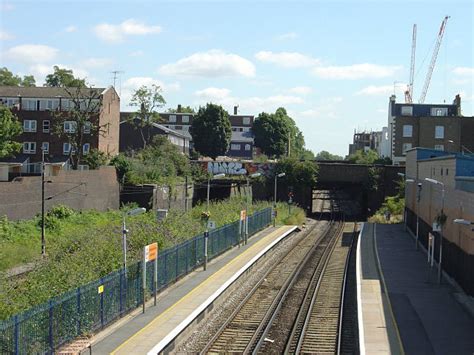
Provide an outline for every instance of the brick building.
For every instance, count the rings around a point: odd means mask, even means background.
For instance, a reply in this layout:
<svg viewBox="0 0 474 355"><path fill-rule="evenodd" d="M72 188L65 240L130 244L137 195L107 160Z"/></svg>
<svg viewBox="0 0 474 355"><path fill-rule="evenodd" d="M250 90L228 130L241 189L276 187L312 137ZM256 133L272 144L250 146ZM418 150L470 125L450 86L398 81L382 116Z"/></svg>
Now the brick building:
<svg viewBox="0 0 474 355"><path fill-rule="evenodd" d="M229 119L231 123L232 131L232 135L229 149L226 155L230 157L252 159L254 143L252 131L254 116L250 115L237 115L237 109L235 106L234 111L234 115L229 115ZM192 147L192 139L188 132L193 120L194 114L190 113L179 113L160 113L160 116L163 120L163 125L173 130L187 134L191 140L190 146ZM178 112L180 107L178 106Z"/></svg>
<svg viewBox="0 0 474 355"><path fill-rule="evenodd" d="M119 130L120 98L113 87L105 88L86 88L82 89L53 87L16 87L0 86L0 104L8 106L18 118L23 128L23 133L16 139L23 144L21 152L10 158L1 159L4 167L10 163L10 172L19 171L33 173L39 173L43 149L45 153L45 161L53 163L67 163L71 148L71 144L67 142L67 138L54 133L56 122L55 114L59 111L67 112L78 104L74 102L73 98L79 99L81 107L91 103L95 104L94 109L90 116L90 122L103 128L102 134L93 133L84 126L83 152L87 154L91 149L97 149L110 155L116 155L119 150ZM64 132L74 131L75 122L65 120L63 125Z"/></svg>
<svg viewBox="0 0 474 355"><path fill-rule="evenodd" d="M395 165L405 165L406 153L410 148L420 147L453 152L474 152L474 117L465 117L461 115L461 99L458 94L452 104L418 104L396 103L394 95L390 97L388 118L389 128L389 140L391 145L390 156Z"/></svg>

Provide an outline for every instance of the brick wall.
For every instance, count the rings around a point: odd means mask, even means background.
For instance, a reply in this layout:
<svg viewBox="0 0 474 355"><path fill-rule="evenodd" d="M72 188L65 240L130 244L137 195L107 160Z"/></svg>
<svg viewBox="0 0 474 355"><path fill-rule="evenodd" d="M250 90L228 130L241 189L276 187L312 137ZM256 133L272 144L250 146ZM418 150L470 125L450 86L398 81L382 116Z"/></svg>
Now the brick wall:
<svg viewBox="0 0 474 355"><path fill-rule="evenodd" d="M52 181L45 184L45 198L56 196L44 202L47 210L58 204L62 204L78 210L94 209L102 211L119 208L119 188L114 167L103 167L98 170L82 171L61 171L59 175L46 177L46 181ZM41 177L35 176L33 177L23 177L13 182L0 182L0 216L6 215L10 220L28 219L33 217L41 212Z"/></svg>

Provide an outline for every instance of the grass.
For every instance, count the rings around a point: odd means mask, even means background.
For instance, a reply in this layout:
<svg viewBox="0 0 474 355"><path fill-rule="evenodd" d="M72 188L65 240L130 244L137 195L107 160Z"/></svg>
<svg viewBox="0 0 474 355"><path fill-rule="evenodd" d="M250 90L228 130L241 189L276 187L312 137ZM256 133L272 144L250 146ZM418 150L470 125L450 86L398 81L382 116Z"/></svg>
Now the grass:
<svg viewBox="0 0 474 355"><path fill-rule="evenodd" d="M123 211L110 211L106 212L90 211L76 212L60 207L56 214L49 215L46 225L46 242L47 258L41 258L41 230L38 217L27 221L12 222L2 218L0 222L0 271L4 272L13 267L33 262L33 270L19 277L7 278L4 274L0 279L0 319L4 319L14 314L46 301L80 285L96 280L121 267L122 262L121 236ZM157 241L160 249L168 248L200 233L205 229L200 216L207 206L199 205L186 213L176 210L170 210L167 218L159 223L152 212L127 218L127 227L130 231L128 237L128 262L139 260L143 245ZM210 203L210 219L215 221L218 226L238 220L241 210L245 208L245 201L240 198L233 198L229 200ZM278 223L301 224L304 220L304 211L292 206L292 212L289 216L287 204L278 204ZM250 213L270 206L269 202L257 202L250 206Z"/></svg>

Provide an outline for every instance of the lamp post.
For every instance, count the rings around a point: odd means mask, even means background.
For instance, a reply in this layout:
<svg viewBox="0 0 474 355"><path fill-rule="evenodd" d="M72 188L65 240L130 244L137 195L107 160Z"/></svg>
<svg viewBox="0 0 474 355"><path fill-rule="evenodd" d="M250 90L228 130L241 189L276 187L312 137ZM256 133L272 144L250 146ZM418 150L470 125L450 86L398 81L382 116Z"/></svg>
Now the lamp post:
<svg viewBox="0 0 474 355"><path fill-rule="evenodd" d="M42 147L42 152L41 173L41 196L42 194L41 201L41 251L42 257L46 257L45 244L45 151Z"/></svg>
<svg viewBox="0 0 474 355"><path fill-rule="evenodd" d="M439 254L438 273L438 284L442 283L441 282L442 256L442 249L443 233L443 229L444 223L445 222L441 223L440 244ZM445 214L444 213L444 206L445 192L445 188L444 183L441 182L437 180L430 178L425 178L425 181L427 181L434 184L439 185L442 187L442 194L441 211L441 215Z"/></svg>
<svg viewBox="0 0 474 355"><path fill-rule="evenodd" d="M418 250L419 240L419 208L421 197L422 183L418 183L417 186L417 209L416 216L417 214L416 227L416 246L415 244L416 250Z"/></svg>
<svg viewBox="0 0 474 355"><path fill-rule="evenodd" d="M204 271L207 270L208 254L208 241L209 233L207 221L206 224L206 228L204 238ZM213 180L225 177L225 173L220 173L222 174L210 175L208 176L207 193L207 213L209 214L210 193L210 185L211 177Z"/></svg>
<svg viewBox="0 0 474 355"><path fill-rule="evenodd" d="M126 275L127 259L127 235L129 231L126 227L126 217L129 216L133 216L141 214L147 211L146 210L145 208L137 208L127 212L123 215L122 228L122 236L123 260L123 266L125 275Z"/></svg>
<svg viewBox="0 0 474 355"><path fill-rule="evenodd" d="M274 180L275 178L274 185L274 208L273 225L275 228L276 224L276 220L277 202L277 179L285 176L287 174L283 173L279 173L281 174L276 174Z"/></svg>
<svg viewBox="0 0 474 355"><path fill-rule="evenodd" d="M404 213L403 218L404 222L404 226L405 232L407 229L407 220L406 203L406 185L405 188L405 200ZM403 173L398 172L397 175L401 176L404 179L405 183L410 182L414 182L414 180L412 179L405 179L405 174Z"/></svg>
<svg viewBox="0 0 474 355"><path fill-rule="evenodd" d="M246 217L245 222L244 241L245 246L248 242L248 231L249 211L249 197L252 195L249 193L250 187L250 178L256 178L262 175L260 174L262 173L254 173L246 176L247 188L246 207Z"/></svg>

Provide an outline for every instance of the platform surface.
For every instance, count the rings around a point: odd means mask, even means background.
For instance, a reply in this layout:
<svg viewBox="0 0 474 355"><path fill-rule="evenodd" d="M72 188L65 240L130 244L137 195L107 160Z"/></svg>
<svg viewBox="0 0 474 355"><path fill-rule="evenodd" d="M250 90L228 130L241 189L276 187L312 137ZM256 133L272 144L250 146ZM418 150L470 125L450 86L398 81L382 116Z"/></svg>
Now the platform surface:
<svg viewBox="0 0 474 355"><path fill-rule="evenodd" d="M236 247L214 261L209 263L206 272L201 268L195 271L159 296L157 306L148 306L145 314L137 315L123 321L108 331L107 335L99 336L100 340L96 341L92 347L94 354L156 354L176 334L200 313L201 309L227 287L229 283L247 268L268 249L296 229L292 226L284 226L276 228L270 227L249 239L249 244L240 248Z"/></svg>

